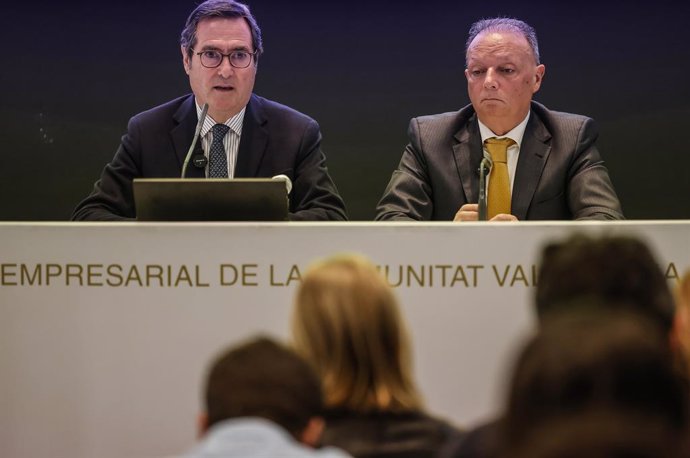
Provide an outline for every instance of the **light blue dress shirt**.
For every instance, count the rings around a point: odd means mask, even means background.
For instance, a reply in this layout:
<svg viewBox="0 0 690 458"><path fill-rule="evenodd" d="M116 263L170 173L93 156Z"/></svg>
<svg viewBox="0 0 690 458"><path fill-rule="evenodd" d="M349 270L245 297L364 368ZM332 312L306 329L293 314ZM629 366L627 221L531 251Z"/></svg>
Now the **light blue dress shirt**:
<svg viewBox="0 0 690 458"><path fill-rule="evenodd" d="M351 458L349 455L337 448L329 447L314 449L297 442L289 433L275 423L265 419L253 417L226 420L213 426L206 434L198 445L185 458L286 458Z"/></svg>

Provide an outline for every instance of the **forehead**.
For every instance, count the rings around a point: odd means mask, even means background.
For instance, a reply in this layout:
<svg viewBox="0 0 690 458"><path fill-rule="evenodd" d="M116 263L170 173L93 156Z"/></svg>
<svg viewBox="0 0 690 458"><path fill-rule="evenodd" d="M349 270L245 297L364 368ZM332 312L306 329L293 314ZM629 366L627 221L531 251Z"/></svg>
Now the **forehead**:
<svg viewBox="0 0 690 458"><path fill-rule="evenodd" d="M199 22L197 26L196 33L197 40L199 44L221 44L225 43L242 44L252 44L252 36L248 23L242 18L207 18Z"/></svg>
<svg viewBox="0 0 690 458"><path fill-rule="evenodd" d="M533 58L533 54L530 46L525 37L519 33L499 31L501 32L483 32L476 36L468 48L467 55L468 60L478 60L490 58L509 60L529 58Z"/></svg>

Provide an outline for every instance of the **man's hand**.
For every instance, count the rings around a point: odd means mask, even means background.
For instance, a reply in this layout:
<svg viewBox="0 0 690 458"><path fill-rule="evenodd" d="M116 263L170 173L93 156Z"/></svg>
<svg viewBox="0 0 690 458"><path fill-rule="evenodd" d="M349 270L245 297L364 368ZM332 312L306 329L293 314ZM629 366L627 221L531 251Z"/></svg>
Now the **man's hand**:
<svg viewBox="0 0 690 458"><path fill-rule="evenodd" d="M454 217L454 221L458 222L469 221L478 221L478 204L464 204L458 211ZM489 221L519 221L514 215L506 214L498 214Z"/></svg>
<svg viewBox="0 0 690 458"><path fill-rule="evenodd" d="M457 212L454 218L454 222L471 221L478 221L478 204L463 204Z"/></svg>

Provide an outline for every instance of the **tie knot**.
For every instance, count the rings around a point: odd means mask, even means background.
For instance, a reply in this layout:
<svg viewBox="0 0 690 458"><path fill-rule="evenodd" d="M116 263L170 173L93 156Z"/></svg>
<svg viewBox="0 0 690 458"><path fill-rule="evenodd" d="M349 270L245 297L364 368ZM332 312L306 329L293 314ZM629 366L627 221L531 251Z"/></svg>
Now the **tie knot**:
<svg viewBox="0 0 690 458"><path fill-rule="evenodd" d="M229 131L230 127L224 124L216 124L212 127L212 131L214 138L218 138L222 139L227 133Z"/></svg>
<svg viewBox="0 0 690 458"><path fill-rule="evenodd" d="M484 143L486 149L490 155L493 162L507 162L507 151L509 147L516 144L512 139L506 137L502 138L491 137L485 140Z"/></svg>

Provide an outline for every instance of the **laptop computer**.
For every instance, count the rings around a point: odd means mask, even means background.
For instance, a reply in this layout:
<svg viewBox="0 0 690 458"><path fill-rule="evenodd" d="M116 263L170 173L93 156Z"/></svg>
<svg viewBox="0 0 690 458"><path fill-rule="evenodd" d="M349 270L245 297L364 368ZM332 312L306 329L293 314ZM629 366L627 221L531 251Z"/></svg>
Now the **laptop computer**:
<svg viewBox="0 0 690 458"><path fill-rule="evenodd" d="M137 220L142 221L286 221L288 213L288 196L285 181L268 178L219 179L193 178L154 178L152 179L133 179L133 189Z"/></svg>

